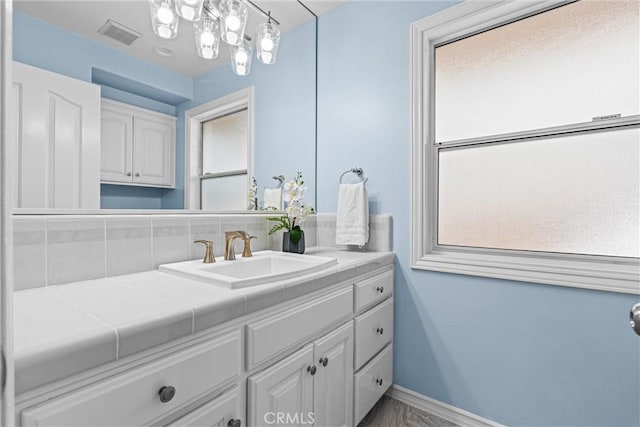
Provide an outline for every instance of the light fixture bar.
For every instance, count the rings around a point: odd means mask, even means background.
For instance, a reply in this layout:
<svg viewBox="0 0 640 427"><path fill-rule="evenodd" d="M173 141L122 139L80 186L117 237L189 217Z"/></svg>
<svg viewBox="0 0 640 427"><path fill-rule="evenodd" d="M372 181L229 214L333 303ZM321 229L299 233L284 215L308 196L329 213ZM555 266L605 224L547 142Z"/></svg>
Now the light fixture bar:
<svg viewBox="0 0 640 427"><path fill-rule="evenodd" d="M260 13L266 17L268 19L273 22L277 25L280 25L280 23L268 13L258 6L253 2L250 0L242 0L245 2L249 5L256 11Z"/></svg>

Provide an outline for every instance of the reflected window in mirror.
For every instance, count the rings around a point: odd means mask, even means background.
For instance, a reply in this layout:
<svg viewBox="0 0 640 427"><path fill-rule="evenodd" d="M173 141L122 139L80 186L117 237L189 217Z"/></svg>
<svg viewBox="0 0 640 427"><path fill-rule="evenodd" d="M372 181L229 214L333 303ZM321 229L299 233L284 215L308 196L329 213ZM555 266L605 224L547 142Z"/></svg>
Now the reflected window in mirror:
<svg viewBox="0 0 640 427"><path fill-rule="evenodd" d="M247 199L246 195L249 181L248 168L248 143L249 139L248 128L248 111L246 107L240 110L219 116L202 123L201 139L202 149L200 184L201 209L208 210L237 210L246 209Z"/></svg>

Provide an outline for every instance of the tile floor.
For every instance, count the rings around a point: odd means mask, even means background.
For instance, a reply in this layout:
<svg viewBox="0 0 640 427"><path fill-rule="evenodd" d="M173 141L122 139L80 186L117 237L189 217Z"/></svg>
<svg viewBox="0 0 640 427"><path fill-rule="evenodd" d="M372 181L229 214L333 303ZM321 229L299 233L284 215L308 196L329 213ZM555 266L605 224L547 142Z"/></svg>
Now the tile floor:
<svg viewBox="0 0 640 427"><path fill-rule="evenodd" d="M357 427L458 427L457 425L433 415L427 413L391 398L384 396L371 410Z"/></svg>

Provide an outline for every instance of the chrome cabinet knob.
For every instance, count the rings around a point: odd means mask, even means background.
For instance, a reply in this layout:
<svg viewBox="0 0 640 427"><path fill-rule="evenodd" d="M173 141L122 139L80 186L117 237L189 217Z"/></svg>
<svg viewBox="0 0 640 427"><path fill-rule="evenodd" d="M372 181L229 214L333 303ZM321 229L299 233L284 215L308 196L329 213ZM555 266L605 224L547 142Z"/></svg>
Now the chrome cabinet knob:
<svg viewBox="0 0 640 427"><path fill-rule="evenodd" d="M170 401L174 398L176 391L176 389L172 386L163 386L158 392L160 399L161 403L166 403Z"/></svg>
<svg viewBox="0 0 640 427"><path fill-rule="evenodd" d="M383 286L379 286L376 288L376 292L382 294L384 292L384 288Z"/></svg>
<svg viewBox="0 0 640 427"><path fill-rule="evenodd" d="M241 420L237 419L230 419L227 425L229 427L241 427Z"/></svg>
<svg viewBox="0 0 640 427"><path fill-rule="evenodd" d="M317 370L316 366L314 365L312 366L308 366L307 371L308 372L313 376L316 374Z"/></svg>
<svg viewBox="0 0 640 427"><path fill-rule="evenodd" d="M326 357L324 357L320 359L319 362L323 367L326 367L328 364L328 358Z"/></svg>
<svg viewBox="0 0 640 427"><path fill-rule="evenodd" d="M380 386L384 385L383 384L383 380L380 378L376 378L375 381L375 383L379 385Z"/></svg>
<svg viewBox="0 0 640 427"><path fill-rule="evenodd" d="M140 173L135 173L136 178L137 177L140 177Z"/></svg>
<svg viewBox="0 0 640 427"><path fill-rule="evenodd" d="M629 315L630 319L630 324L632 328L635 332L636 334L640 335L640 303L639 303L637 304L636 304L632 307Z"/></svg>
<svg viewBox="0 0 640 427"><path fill-rule="evenodd" d="M129 176L132 176L132 172L129 172L125 175Z"/></svg>
<svg viewBox="0 0 640 427"><path fill-rule="evenodd" d="M382 335L384 331L385 330L381 327L380 327L376 329L376 333L380 335Z"/></svg>

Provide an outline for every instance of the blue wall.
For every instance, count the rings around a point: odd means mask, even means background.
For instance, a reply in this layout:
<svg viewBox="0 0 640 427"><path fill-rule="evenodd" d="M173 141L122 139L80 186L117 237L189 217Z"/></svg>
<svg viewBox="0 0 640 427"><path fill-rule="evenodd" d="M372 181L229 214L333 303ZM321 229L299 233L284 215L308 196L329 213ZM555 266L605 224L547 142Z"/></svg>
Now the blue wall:
<svg viewBox="0 0 640 427"><path fill-rule="evenodd" d="M183 180L184 172L184 111L249 86L254 86L254 172L259 188L259 198L262 199L262 188L276 185L272 176L281 174L288 178L294 178L296 171L302 171L309 184L305 200L313 201L315 196L312 183L315 171L315 49L309 49L315 46L315 21L310 21L286 33L281 39L276 65L262 65L254 58L250 75L245 77L236 76L229 65L220 66L194 80L194 100L178 105L177 162L177 172L176 191L164 196L162 207L167 208L182 207L184 188ZM227 55L226 48L221 46L221 55Z"/></svg>
<svg viewBox="0 0 640 427"><path fill-rule="evenodd" d="M193 80L189 77L135 58L117 50L18 12L14 12L13 49L13 57L17 61L82 80L102 84L102 96L175 116L175 104L193 98ZM162 198L173 190L139 187L129 187L114 185L101 185L101 208L152 208L157 209L162 206ZM42 43L46 39L46 47ZM123 86L127 91L121 90Z"/></svg>
<svg viewBox="0 0 640 427"><path fill-rule="evenodd" d="M399 385L506 425L521 426L640 426L640 343L628 326L628 310L638 300L636 296L414 270L410 268L410 80L409 23L453 4L444 2L354 1L321 16L319 22L318 202L321 212L336 212L337 176L354 165L362 166L368 178L372 212L392 213L394 221L394 250L397 254L395 308L395 382Z"/></svg>

